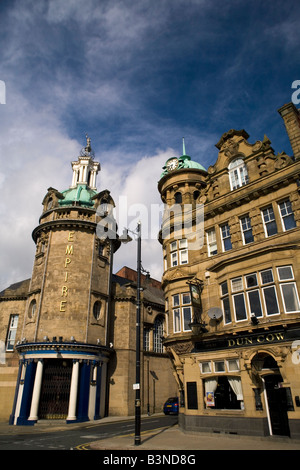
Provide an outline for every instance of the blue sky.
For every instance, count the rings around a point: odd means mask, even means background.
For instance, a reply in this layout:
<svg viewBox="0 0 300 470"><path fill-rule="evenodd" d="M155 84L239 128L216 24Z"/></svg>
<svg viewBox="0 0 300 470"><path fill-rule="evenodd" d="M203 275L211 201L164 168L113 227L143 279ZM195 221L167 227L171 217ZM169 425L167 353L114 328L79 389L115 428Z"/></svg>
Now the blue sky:
<svg viewBox="0 0 300 470"><path fill-rule="evenodd" d="M0 79L6 84L6 104L0 104L0 185L2 196L0 203L0 289L11 283L30 276L35 249L30 235L41 213L41 202L49 185L63 191L72 183L70 161L76 159L88 133L102 170L98 177L98 190L109 188L117 203L119 195L127 195L129 203L160 203L157 184L163 164L169 156L181 154L183 136L188 154L207 168L217 157L216 144L223 133L233 128L247 130L252 143L268 135L276 153L284 151L291 155L291 148L277 109L291 100L291 82L300 79L299 61L300 41L299 29L300 3L296 1L222 0L0 0ZM157 277L162 274L162 250L156 241L144 242L143 265ZM120 250L116 257L115 270L126 264L135 268L135 247Z"/></svg>

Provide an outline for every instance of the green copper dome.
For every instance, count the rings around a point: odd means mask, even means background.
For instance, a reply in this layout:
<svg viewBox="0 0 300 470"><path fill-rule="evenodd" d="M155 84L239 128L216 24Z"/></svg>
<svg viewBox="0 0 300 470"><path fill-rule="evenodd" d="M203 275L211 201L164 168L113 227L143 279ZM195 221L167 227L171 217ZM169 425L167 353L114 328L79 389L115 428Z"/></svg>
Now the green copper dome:
<svg viewBox="0 0 300 470"><path fill-rule="evenodd" d="M71 188L62 192L64 198L59 201L59 206L66 206L73 205L74 202L78 203L78 205L88 207L93 207L94 203L92 199L97 193L91 189L87 188L85 184L80 184L75 188Z"/></svg>
<svg viewBox="0 0 300 470"><path fill-rule="evenodd" d="M199 163L195 161L191 160L191 157L187 155L182 155L182 156L178 158L176 157L172 157L167 160L163 168L163 173L161 174L161 178L168 174L169 174L176 170L189 169L197 169L206 172L208 171Z"/></svg>

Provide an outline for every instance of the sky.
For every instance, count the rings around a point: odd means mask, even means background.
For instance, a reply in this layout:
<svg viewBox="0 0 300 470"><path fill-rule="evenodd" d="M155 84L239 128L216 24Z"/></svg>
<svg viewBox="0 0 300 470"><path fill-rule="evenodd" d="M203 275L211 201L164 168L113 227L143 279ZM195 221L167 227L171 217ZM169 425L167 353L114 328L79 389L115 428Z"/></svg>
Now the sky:
<svg viewBox="0 0 300 470"><path fill-rule="evenodd" d="M151 205L161 203L157 187L164 163L170 156L181 156L183 136L187 155L207 168L216 162L218 154L215 146L224 132L233 129L246 129L251 143L268 136L276 153L281 152L292 153L282 120L277 111L282 105L291 101L293 81L300 80L299 58L300 44L299 26L300 4L297 0L206 0L0 0L0 167L0 291L11 284L31 276L35 251L31 233L38 223L42 210L42 201L50 186L62 191L71 185L72 178L71 161L76 160L88 134L97 160L102 165L96 181L98 190L108 189L117 205L126 198L128 210L128 224L132 229L138 217L135 204L149 209L149 223L143 233L142 265L156 279L162 278L162 247L153 235L156 221L151 220ZM136 270L136 242L121 246L115 256L114 272L126 265Z"/></svg>

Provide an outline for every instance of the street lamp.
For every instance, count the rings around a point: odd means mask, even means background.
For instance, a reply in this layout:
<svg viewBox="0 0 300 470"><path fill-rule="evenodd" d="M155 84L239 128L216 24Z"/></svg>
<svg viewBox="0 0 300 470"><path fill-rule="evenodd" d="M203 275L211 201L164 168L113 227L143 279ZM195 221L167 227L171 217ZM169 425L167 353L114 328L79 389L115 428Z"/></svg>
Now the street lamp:
<svg viewBox="0 0 300 470"><path fill-rule="evenodd" d="M141 222L138 222L137 231L137 291L136 314L136 377L135 390L136 394L135 399L135 432L134 445L141 445L141 438L140 434L141 428L141 409L140 386L140 328L141 306L141 300L140 296L141 290Z"/></svg>
<svg viewBox="0 0 300 470"><path fill-rule="evenodd" d="M141 223L139 220L136 233L131 231L132 230L125 229L122 236L125 242L133 240L128 237L128 231L129 231L137 236L137 287L136 310L136 379L135 383L133 387L135 391L135 430L134 445L141 445L141 403L140 380L140 334L141 304L141 273L142 269L141 260Z"/></svg>

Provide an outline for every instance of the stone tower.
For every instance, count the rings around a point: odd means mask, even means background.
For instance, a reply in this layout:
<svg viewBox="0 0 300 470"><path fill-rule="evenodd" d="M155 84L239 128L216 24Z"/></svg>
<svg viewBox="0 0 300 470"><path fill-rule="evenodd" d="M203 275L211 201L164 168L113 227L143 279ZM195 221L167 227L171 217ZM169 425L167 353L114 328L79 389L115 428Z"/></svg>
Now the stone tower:
<svg viewBox="0 0 300 470"><path fill-rule="evenodd" d="M70 421L83 421L104 415L106 386L106 370L111 352L108 335L111 276L113 254L120 246L112 213L114 203L108 190L98 193L96 189L96 177L101 165L95 161L89 137L77 160L72 162L73 176L71 186L66 190L61 192L51 187L42 201L43 211L38 224L32 234L36 247L36 251L26 307L22 333L22 341L16 346L20 359L20 366L13 412L10 421L16 424L32 424L41 418L65 418Z"/></svg>

